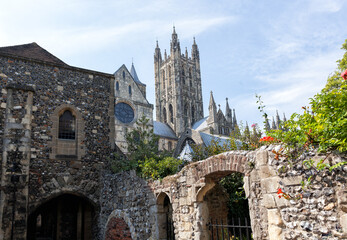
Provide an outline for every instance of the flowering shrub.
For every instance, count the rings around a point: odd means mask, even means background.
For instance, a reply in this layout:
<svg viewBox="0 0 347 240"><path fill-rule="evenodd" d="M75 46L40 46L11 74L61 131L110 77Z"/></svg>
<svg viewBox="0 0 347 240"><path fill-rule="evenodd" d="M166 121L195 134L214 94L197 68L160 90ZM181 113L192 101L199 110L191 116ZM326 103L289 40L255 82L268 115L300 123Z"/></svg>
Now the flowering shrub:
<svg viewBox="0 0 347 240"><path fill-rule="evenodd" d="M325 88L319 93L310 99L310 106L303 107L304 113L302 114L294 113L289 120L285 122L283 127L287 131L279 130L273 130L266 133L270 136L285 144L289 149L296 149L313 147L317 147L319 152L327 152L336 151L343 152L347 151L347 81L345 81L347 78L347 39L342 48L346 50L346 51L342 59L338 61L338 69L333 75L328 78ZM263 112L263 105L258 108Z"/></svg>
<svg viewBox="0 0 347 240"><path fill-rule="evenodd" d="M273 142L274 140L274 138L270 136L266 136L262 138L258 141L261 142Z"/></svg>
<svg viewBox="0 0 347 240"><path fill-rule="evenodd" d="M345 71L341 73L341 77L345 80L347 80L347 68Z"/></svg>

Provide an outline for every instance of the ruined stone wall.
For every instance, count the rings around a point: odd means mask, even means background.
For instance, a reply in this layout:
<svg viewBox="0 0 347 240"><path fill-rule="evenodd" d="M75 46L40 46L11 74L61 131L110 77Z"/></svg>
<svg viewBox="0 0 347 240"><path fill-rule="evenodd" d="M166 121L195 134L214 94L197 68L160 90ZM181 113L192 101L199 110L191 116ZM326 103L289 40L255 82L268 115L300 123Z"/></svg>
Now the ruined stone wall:
<svg viewBox="0 0 347 240"><path fill-rule="evenodd" d="M253 238L258 240L273 239L347 239L347 233L347 193L346 189L347 171L347 166L340 167L332 171L317 172L313 169L306 169L301 163L306 159L313 159L316 163L325 158L331 164L346 161L346 156L318 155L313 152L304 154L293 162L289 162L271 152L275 147L271 146L254 151L233 151L214 156L202 161L193 163L183 168L179 173L151 183L151 187L157 198L158 205L160 205L160 199L167 195L172 203L175 235L177 239L186 240L209 239L210 233L206 226L213 211L208 200L209 193L213 190L219 180L233 172L240 172L244 174L244 187L248 201L253 234ZM311 185L302 192L301 182L313 174ZM277 192L280 188L292 197L288 200L279 196ZM276 147L277 152L280 147Z"/></svg>
<svg viewBox="0 0 347 240"><path fill-rule="evenodd" d="M29 186L27 193L28 200L23 202L23 206L15 206L19 209L25 209L28 205L28 209L15 214L16 223L15 229L23 229L23 236L15 236L15 240L25 238L26 225L25 221L19 221L21 215L26 216L36 209L42 203L64 193L70 193L86 199L94 205L96 213L99 213L100 183L104 163L112 150L112 144L114 137L110 128L114 123L113 104L114 100L111 90L112 75L106 74L65 66L57 66L42 62L4 57L0 57L0 85L1 89L0 98L0 130L4 130L5 112L8 102L9 91L5 88L9 84L18 84L24 86L35 86L36 90L33 96L31 124L31 130L29 134L29 171L27 180L18 182L21 186ZM64 107L60 110L69 109L76 115L76 138L73 143L76 147L76 151L62 154L54 154L55 150L60 148L64 150L58 143L57 130L60 112L55 111L63 105ZM1 221L2 231L8 232L4 238L8 238L9 225L5 216L10 215L5 211L11 211L9 182L2 182L1 203L4 210ZM94 234L97 235L99 231L99 224L94 224ZM13 108L24 108L24 103L19 103ZM19 143L12 143L15 148L19 147Z"/></svg>
<svg viewBox="0 0 347 240"><path fill-rule="evenodd" d="M157 239L157 232L156 215L157 209L155 196L149 187L146 181L136 175L135 171L132 171L115 174L106 174L103 179L102 194L100 198L101 209L100 213L101 217L100 225L105 227L105 238L111 231L114 234L121 234L121 231L116 231L117 227L117 224L111 224L116 219L123 219L127 224L133 240Z"/></svg>
<svg viewBox="0 0 347 240"><path fill-rule="evenodd" d="M277 157L271 150L279 151L280 146L263 147L263 151L257 151L254 163L254 169L250 172L249 176L245 178L246 192L248 192L249 201L254 201L254 205L258 205L260 209L260 213L251 211L252 228L258 239L347 239L347 193L346 189L347 171L347 166L340 167L332 171L327 170L321 171L317 171L314 167L309 168L302 163L306 160L313 160L314 166L322 160L331 165L347 160L345 155L320 155L313 152L307 152L303 154L297 159L289 161L282 157ZM307 181L309 176L312 176L311 184L307 185L303 191L301 185L302 181ZM276 194L280 187L284 193L289 195L290 199L288 200L283 197L279 198L280 194Z"/></svg>

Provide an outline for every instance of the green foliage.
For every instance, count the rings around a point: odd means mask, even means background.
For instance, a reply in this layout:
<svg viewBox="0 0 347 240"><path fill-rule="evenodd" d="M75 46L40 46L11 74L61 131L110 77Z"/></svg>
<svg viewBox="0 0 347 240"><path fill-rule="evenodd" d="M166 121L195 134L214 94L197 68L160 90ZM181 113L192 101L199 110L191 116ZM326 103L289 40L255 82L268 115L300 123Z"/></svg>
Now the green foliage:
<svg viewBox="0 0 347 240"><path fill-rule="evenodd" d="M136 124L137 126L136 128L126 134L126 141L128 145L127 149L129 154L127 156L130 161L138 163L140 161L151 158L155 157L159 154L158 145L159 137L153 133L153 129L148 125L149 120L144 116L138 120Z"/></svg>
<svg viewBox="0 0 347 240"><path fill-rule="evenodd" d="M183 161L172 157L166 157L162 159L149 158L144 161L141 161L139 165L141 169L142 177L147 178L157 179L161 179L165 177L166 176L174 174L178 172L179 168L183 163Z"/></svg>
<svg viewBox="0 0 347 240"><path fill-rule="evenodd" d="M306 107L303 107L304 113L302 114L294 113L291 117L285 124L286 131L280 130L272 130L267 134L286 144L289 148L294 149L313 147L318 147L319 152L328 152L336 150L340 152L344 152L347 151L347 81L340 77L341 71L347 69L347 53L346 51L342 59L338 61L338 67L334 74L328 78L325 88L319 93L310 99L310 106ZM347 50L347 39L342 48L343 49Z"/></svg>
<svg viewBox="0 0 347 240"><path fill-rule="evenodd" d="M242 217L248 215L248 204L247 200L245 196L243 185L243 177L242 173L234 172L229 175L223 178L219 183L226 191L228 193L229 199L228 207L229 209L230 215L238 216Z"/></svg>
<svg viewBox="0 0 347 240"><path fill-rule="evenodd" d="M136 128L127 133L126 134L126 140L128 147L128 152L127 156L119 152L114 153L110 161L111 163L111 168L114 173L135 169L140 177L148 178L159 179L177 172L183 163L182 161L171 157L172 153L165 151L159 151L158 146L159 137L153 133L153 129L149 125L149 119L143 117L138 120L136 124Z"/></svg>

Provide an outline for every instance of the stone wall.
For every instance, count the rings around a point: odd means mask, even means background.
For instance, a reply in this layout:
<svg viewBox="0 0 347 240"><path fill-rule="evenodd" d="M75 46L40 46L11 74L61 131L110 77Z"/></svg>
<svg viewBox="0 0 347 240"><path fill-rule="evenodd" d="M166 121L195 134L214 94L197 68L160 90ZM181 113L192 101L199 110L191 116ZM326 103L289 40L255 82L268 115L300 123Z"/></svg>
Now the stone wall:
<svg viewBox="0 0 347 240"><path fill-rule="evenodd" d="M250 201L252 199L257 199L257 203L260 207L262 216L258 216L256 212L251 213L255 233L260 232L256 239L263 239L267 235L269 239L347 239L347 193L346 189L347 171L347 166L340 167L332 171L327 170L323 171L318 171L314 168L309 168L302 163L306 160L313 160L315 166L323 159L331 165L347 160L345 155L339 156L333 154L327 155L320 155L313 152L307 152L303 154L297 159L290 162L283 157L277 157L271 150L279 151L280 147L269 146L271 147L264 147L262 151L258 151L255 160L255 167L245 179L247 183L249 192L248 196ZM277 192L279 188L291 197L288 201L283 197L279 198ZM302 180L306 181L312 174L311 184L307 185L303 192L301 186Z"/></svg>
<svg viewBox="0 0 347 240"><path fill-rule="evenodd" d="M42 204L62 194L72 194L80 197L91 203L97 216L99 212L99 202L101 191L100 177L103 173L104 163L113 150L114 138L112 131L114 124L114 116L113 112L114 100L111 89L111 84L114 80L112 75L72 67L65 65L56 65L38 61L18 58L0 57L0 85L1 89L0 98L0 128L2 132L6 125L13 129L13 123L17 124L14 128L27 131L15 139L13 134L2 134L1 141L8 138L9 148L1 148L2 163L3 165L0 210L0 239L10 239L12 212L13 204L17 210L14 214L14 239L26 239L27 219L29 214L35 211ZM61 110L68 109L76 115L76 137L70 145L75 146L76 151L65 152L57 139L57 122L61 111L55 111L63 106ZM14 163L7 157L11 149L21 153L25 157L20 157L20 171L22 175L14 191L11 181L12 171L4 172L8 165ZM94 239L97 239L100 227L97 218L93 224ZM11 200L13 193L18 200L15 205ZM35 87L35 91L26 91L26 89ZM28 101L28 96L32 96L32 102ZM8 87L12 85L18 85L18 88ZM12 95L14 101L10 100Z"/></svg>
<svg viewBox="0 0 347 240"><path fill-rule="evenodd" d="M115 230L116 227L110 227L109 225L113 220L111 219L123 219L127 224L133 240L157 239L157 232L156 215L157 209L155 196L149 187L146 181L136 175L135 171L128 172L124 172L116 174L108 174L104 175L103 182L102 193L100 200L101 209L100 214L100 225L108 228L104 228L106 233L112 231L116 234L120 234L120 232Z"/></svg>
<svg viewBox="0 0 347 240"><path fill-rule="evenodd" d="M151 187L157 198L158 209L163 204L161 199L168 196L172 205L175 237L180 240L203 239L209 239L210 233L206 226L211 216L214 212L208 200L210 195L219 180L233 172L240 172L244 174L244 188L248 198L252 229L254 239L347 239L346 210L347 198L346 183L347 166L340 167L333 171L317 172L312 169L306 169L301 163L306 159L313 159L316 163L325 158L327 162L334 164L346 160L346 156L323 155L321 156L314 153L306 153L291 163L272 153L274 146L253 151L234 151L225 153L188 165L175 175L167 177L162 180L150 183ZM312 184L302 192L301 182L307 178L310 174L314 174ZM283 197L279 198L277 192L279 188L290 195L291 199L287 200ZM161 231L166 229L159 229L159 236ZM277 152L280 147L276 147Z"/></svg>

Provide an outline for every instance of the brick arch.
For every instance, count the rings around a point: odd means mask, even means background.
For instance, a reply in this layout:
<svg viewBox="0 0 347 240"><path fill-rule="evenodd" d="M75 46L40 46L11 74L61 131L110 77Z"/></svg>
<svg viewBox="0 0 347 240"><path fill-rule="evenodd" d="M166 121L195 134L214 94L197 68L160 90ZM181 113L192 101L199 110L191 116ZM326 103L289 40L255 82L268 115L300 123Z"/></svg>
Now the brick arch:
<svg viewBox="0 0 347 240"><path fill-rule="evenodd" d="M124 212L120 210L114 210L109 216L107 221L104 235L104 239L107 240L133 240L137 239L137 235L135 231L135 229L128 215Z"/></svg>
<svg viewBox="0 0 347 240"><path fill-rule="evenodd" d="M210 157L205 160L199 162L196 166L196 171L197 169L196 175L198 179L207 178L220 178L224 177L228 175L232 172L239 172L244 174L246 169L247 157L242 155L236 154L232 152L224 153L214 156Z"/></svg>
<svg viewBox="0 0 347 240"><path fill-rule="evenodd" d="M203 198L207 192L213 188L220 179L229 175L233 172L239 172L245 174L247 159L247 157L242 155L234 154L231 152L227 153L223 153L215 156L210 157L205 160L197 162L195 166L195 175L197 182L204 182L203 186L196 192L196 196L195 201L199 202L203 201Z"/></svg>

